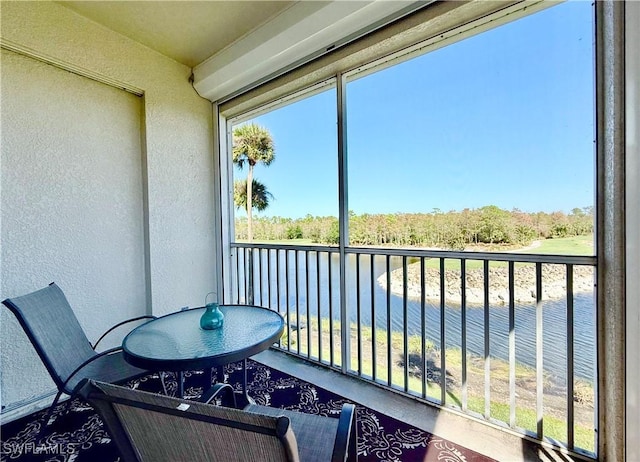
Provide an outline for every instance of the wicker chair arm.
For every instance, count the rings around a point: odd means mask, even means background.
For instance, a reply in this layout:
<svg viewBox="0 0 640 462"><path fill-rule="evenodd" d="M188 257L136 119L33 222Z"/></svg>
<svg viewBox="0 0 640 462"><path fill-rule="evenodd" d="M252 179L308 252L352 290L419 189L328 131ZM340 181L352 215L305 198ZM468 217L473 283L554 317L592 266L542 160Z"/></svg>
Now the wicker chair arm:
<svg viewBox="0 0 640 462"><path fill-rule="evenodd" d="M136 321L144 319L156 319L156 316L145 315L126 320L118 323L110 328L105 332L102 335L92 346L94 350L101 341L111 332L117 328L125 324Z"/></svg>

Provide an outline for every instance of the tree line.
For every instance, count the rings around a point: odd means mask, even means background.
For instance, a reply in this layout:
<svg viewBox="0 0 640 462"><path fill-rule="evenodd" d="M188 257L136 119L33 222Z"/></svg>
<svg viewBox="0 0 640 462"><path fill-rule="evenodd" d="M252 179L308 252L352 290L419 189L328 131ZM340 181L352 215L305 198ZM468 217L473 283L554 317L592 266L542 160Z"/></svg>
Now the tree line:
<svg viewBox="0 0 640 462"><path fill-rule="evenodd" d="M495 245L526 245L537 239L585 235L593 233L594 222L593 207L575 208L568 214L561 212L546 213L542 212L528 213L516 209L508 211L492 205L479 208L445 212L435 208L431 213L357 214L349 212L349 241L351 245L406 246L432 247L461 250L470 245L484 244ZM238 209L245 209L247 218L235 218L236 240L274 240L307 239L319 244L339 244L339 223L337 218L332 216L316 217L309 215L299 219L276 217L253 217L253 210L262 211L268 208L272 196L265 185L254 177L254 168L259 164L269 167L275 159L275 146L269 129L253 123L238 125L233 131L233 163L241 170L247 166L247 178L234 181L234 203Z"/></svg>
<svg viewBox="0 0 640 462"><path fill-rule="evenodd" d="M349 245L410 246L433 247L455 250L463 250L468 246L480 244L499 245L529 245L533 240L540 239L586 235L593 233L594 227L593 207L575 208L568 214L561 212L524 212L517 209L507 211L491 204L480 208L445 212L435 209L429 213L357 214L349 212ZM331 245L337 244L339 239L339 223L337 217L329 216L321 217L308 215L303 218L296 219L281 217L253 217L252 230L254 240L271 240L308 239L315 243ZM236 240L248 240L247 218L237 218L235 222Z"/></svg>

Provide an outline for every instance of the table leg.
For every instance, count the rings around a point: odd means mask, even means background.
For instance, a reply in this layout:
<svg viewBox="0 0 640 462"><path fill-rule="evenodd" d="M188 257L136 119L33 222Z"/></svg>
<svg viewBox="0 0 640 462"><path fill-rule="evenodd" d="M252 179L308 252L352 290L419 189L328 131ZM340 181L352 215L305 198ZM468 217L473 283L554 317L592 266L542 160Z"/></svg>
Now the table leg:
<svg viewBox="0 0 640 462"><path fill-rule="evenodd" d="M164 378L165 380L165 373L166 372L162 371L158 373L160 374L159 375L161 382L163 390L163 393L166 397L168 394L168 390Z"/></svg>
<svg viewBox="0 0 640 462"><path fill-rule="evenodd" d="M244 407L249 404L255 404L255 402L248 394L247 368L247 359L243 359L243 390L242 397L244 402L242 403L242 407Z"/></svg>
<svg viewBox="0 0 640 462"><path fill-rule="evenodd" d="M181 370L180 372L178 372L176 377L177 383L177 397L184 398L184 374ZM159 375L161 382L163 390L164 395L168 395L168 390L165 381L165 372L160 372Z"/></svg>

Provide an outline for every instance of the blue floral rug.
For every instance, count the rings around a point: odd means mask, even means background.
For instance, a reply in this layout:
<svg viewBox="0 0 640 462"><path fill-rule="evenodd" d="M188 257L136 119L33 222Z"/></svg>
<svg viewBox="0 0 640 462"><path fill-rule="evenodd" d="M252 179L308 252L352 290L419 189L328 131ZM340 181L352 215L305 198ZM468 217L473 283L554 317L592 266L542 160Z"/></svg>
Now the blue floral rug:
<svg viewBox="0 0 640 462"><path fill-rule="evenodd" d="M38 436L46 411L39 412L2 426L0 461L77 462L123 462L116 448L98 416L90 406L76 398L67 406L63 403L57 407L54 413L55 421ZM413 461L428 462L433 461L456 462L461 461L482 462L494 460L355 403L357 407L356 420L358 435L357 449L359 461L409 462ZM248 382L249 394L258 404L327 416L337 416L343 403L349 401L331 392L253 361L248 361ZM192 371L185 373L185 398L198 398L211 384L223 381L230 384L240 393L242 387L242 363L234 363L221 368L203 371ZM151 375L128 384L130 387L158 393L163 387L157 375ZM177 389L177 381L173 375L164 380L170 393Z"/></svg>

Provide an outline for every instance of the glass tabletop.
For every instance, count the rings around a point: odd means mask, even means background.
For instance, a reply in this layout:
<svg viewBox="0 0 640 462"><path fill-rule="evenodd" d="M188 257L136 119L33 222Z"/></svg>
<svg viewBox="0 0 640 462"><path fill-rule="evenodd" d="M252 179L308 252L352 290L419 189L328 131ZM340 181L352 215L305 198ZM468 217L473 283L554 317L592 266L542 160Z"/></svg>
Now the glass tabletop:
<svg viewBox="0 0 640 462"><path fill-rule="evenodd" d="M125 359L134 366L152 370L188 370L224 364L244 359L268 348L281 337L284 326L284 319L276 312L262 307L242 305L221 305L220 309L224 315L224 323L221 328L213 330L202 330L199 321L206 308L200 308L177 312L156 319L140 326L129 333L123 341L123 351Z"/></svg>

